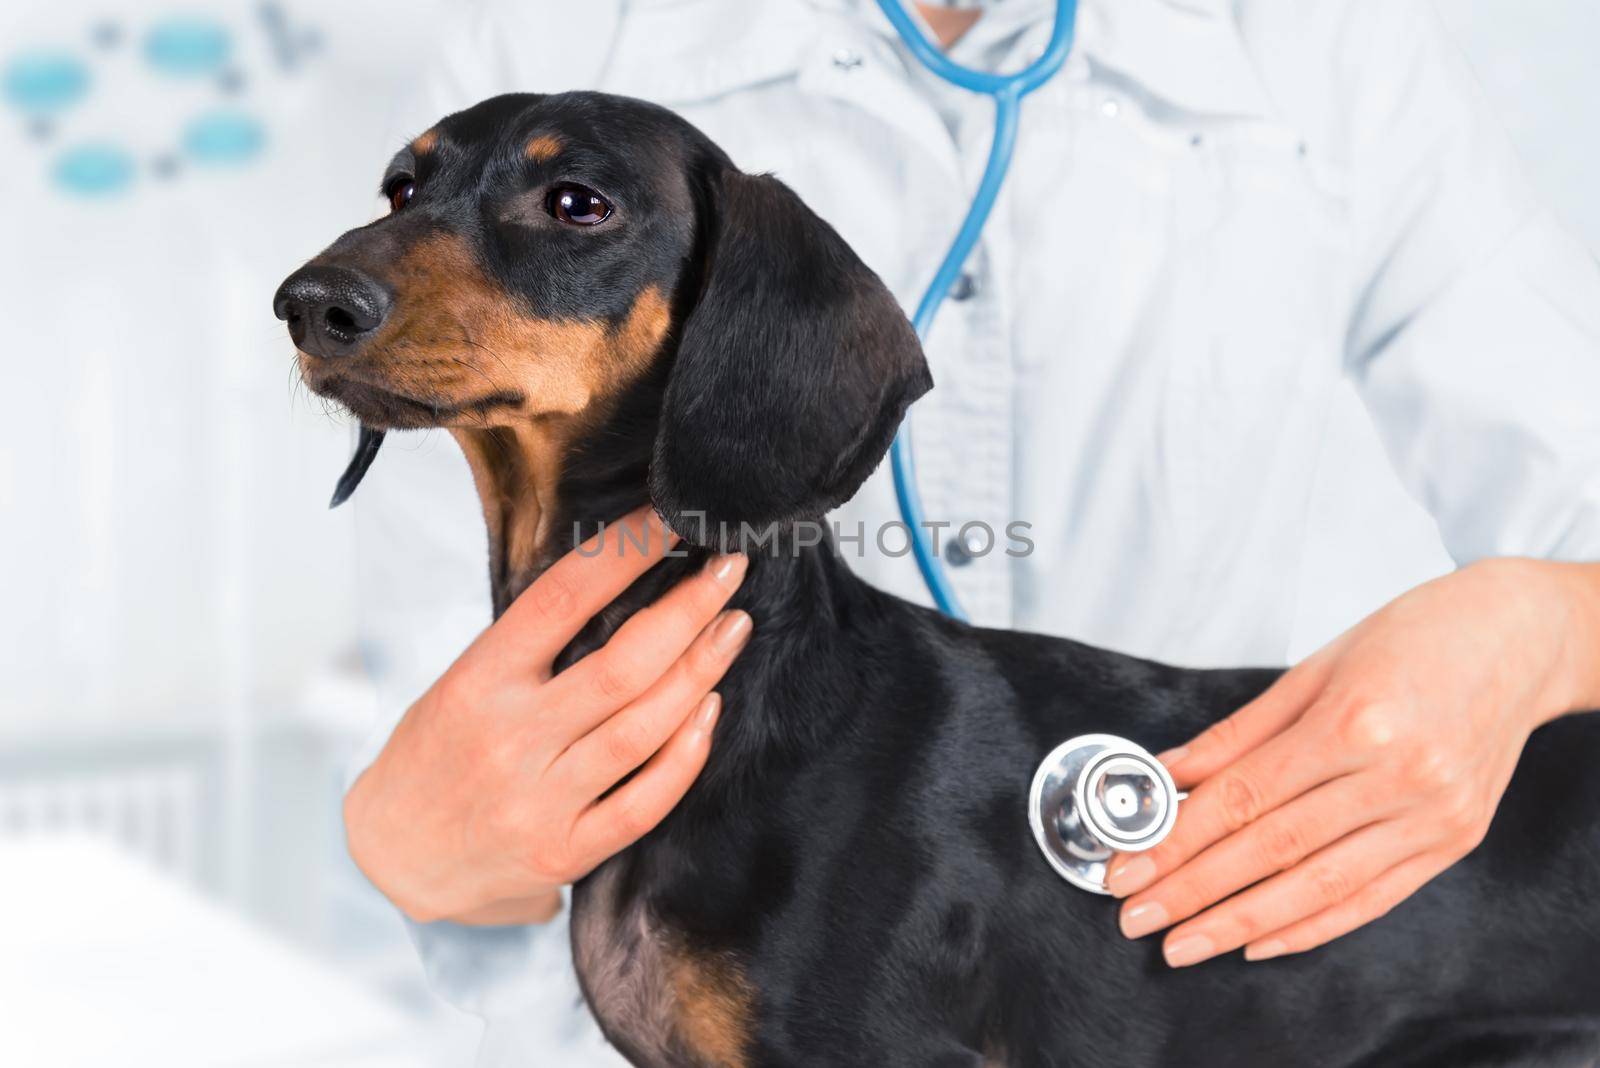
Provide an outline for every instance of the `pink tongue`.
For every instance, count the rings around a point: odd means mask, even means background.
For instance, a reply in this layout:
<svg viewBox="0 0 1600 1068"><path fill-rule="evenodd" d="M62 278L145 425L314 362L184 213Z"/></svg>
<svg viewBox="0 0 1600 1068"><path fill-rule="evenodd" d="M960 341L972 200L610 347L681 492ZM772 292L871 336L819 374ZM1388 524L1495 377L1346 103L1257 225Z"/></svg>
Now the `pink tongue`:
<svg viewBox="0 0 1600 1068"><path fill-rule="evenodd" d="M362 425L355 450L347 467L339 479L329 505L330 509L338 507L352 495L370 468L384 439L386 432Z"/></svg>

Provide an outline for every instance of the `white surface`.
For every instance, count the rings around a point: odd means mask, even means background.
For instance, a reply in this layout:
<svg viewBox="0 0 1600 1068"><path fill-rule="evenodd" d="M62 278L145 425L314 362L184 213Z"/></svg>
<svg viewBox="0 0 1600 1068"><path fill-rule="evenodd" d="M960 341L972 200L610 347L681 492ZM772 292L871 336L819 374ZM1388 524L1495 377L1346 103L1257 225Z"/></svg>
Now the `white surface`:
<svg viewBox="0 0 1600 1068"><path fill-rule="evenodd" d="M73 837L0 839L0 1064L20 1068L145 1068L225 1068L276 1065L405 1067L422 1064L408 1052L411 1024L401 1013L349 980L96 839Z"/></svg>

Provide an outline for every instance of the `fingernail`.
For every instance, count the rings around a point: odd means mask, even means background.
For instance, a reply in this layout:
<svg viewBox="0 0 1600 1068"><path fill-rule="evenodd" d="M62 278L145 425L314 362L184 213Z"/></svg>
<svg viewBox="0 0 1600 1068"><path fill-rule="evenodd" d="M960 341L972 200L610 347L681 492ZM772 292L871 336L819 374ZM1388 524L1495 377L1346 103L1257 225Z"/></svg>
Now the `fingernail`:
<svg viewBox="0 0 1600 1068"><path fill-rule="evenodd" d="M1106 882L1108 891L1115 897L1126 897L1138 892L1150 884L1156 876L1156 869L1154 863L1149 857L1137 855L1116 863L1108 872Z"/></svg>
<svg viewBox="0 0 1600 1068"><path fill-rule="evenodd" d="M1169 966L1175 968L1188 966L1208 958L1214 954L1215 947L1210 939L1201 935L1191 935L1168 942L1164 947L1164 957Z"/></svg>
<svg viewBox="0 0 1600 1068"><path fill-rule="evenodd" d="M714 692L709 694L702 700L695 713L694 727L697 731L708 731L717 717L722 702L719 693Z"/></svg>
<svg viewBox="0 0 1600 1068"><path fill-rule="evenodd" d="M1186 757L1190 748L1186 745L1170 749L1156 756L1158 761L1169 768Z"/></svg>
<svg viewBox="0 0 1600 1068"><path fill-rule="evenodd" d="M739 610L731 610L724 613L714 624L712 639L715 650L725 654L731 654L743 646L752 629L752 620L749 614Z"/></svg>
<svg viewBox="0 0 1600 1068"><path fill-rule="evenodd" d="M1120 915L1119 922L1122 933L1127 939L1137 939L1168 926L1168 914L1164 907L1156 902L1146 902L1123 909Z"/></svg>
<svg viewBox="0 0 1600 1068"><path fill-rule="evenodd" d="M717 554L709 559L706 566L708 571L717 582L729 588L736 588L743 577L748 561L742 553Z"/></svg>
<svg viewBox="0 0 1600 1068"><path fill-rule="evenodd" d="M1243 954L1245 959L1252 962L1265 960L1282 955L1287 951L1287 947L1281 940L1270 939L1258 944L1253 944L1246 947Z"/></svg>

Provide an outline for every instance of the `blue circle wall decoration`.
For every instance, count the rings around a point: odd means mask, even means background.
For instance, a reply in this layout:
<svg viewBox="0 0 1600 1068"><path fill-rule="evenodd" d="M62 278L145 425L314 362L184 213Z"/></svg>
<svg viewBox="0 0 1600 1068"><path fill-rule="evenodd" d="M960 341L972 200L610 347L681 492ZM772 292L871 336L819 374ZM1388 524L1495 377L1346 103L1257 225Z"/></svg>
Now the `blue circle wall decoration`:
<svg viewBox="0 0 1600 1068"><path fill-rule="evenodd" d="M183 149L195 162L211 164L235 164L245 162L260 154L266 139L265 129L260 120L244 112L229 110L217 110L200 114L186 126L183 133Z"/></svg>
<svg viewBox="0 0 1600 1068"><path fill-rule="evenodd" d="M133 157L119 146L108 142L90 142L68 148L57 156L52 172L55 183L65 191L83 196L102 196L123 193L132 183L136 172Z"/></svg>
<svg viewBox="0 0 1600 1068"><path fill-rule="evenodd" d="M6 65L3 77L4 95L11 105L30 115L40 115L58 112L79 101L87 91L90 79L87 66L73 55L64 52L34 51L15 56Z"/></svg>
<svg viewBox="0 0 1600 1068"><path fill-rule="evenodd" d="M213 20L199 17L180 16L166 19L153 26L144 38L144 53L148 62L162 73L179 77L189 77L213 74L227 64L233 49L233 42L225 26Z"/></svg>

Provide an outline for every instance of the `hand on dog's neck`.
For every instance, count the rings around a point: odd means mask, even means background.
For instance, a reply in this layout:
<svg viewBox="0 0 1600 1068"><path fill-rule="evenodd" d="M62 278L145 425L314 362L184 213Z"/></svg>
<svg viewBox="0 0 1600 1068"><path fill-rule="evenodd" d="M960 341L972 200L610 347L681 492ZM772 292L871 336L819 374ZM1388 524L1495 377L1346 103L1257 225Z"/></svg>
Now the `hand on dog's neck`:
<svg viewBox="0 0 1600 1068"><path fill-rule="evenodd" d="M648 445L655 432L649 383L642 383L635 397L622 399L602 425L577 433L577 427L541 420L514 427L454 431L472 468L488 528L495 615L499 614L548 567L604 524L611 524L647 502ZM848 664L841 650L853 640L852 628L869 625L880 597L850 572L830 544L794 546L792 538L753 549L745 581L729 605L749 611L756 623L752 640L718 688L732 713L719 725L715 777L758 770L767 752L797 753L825 741L849 707L849 693L795 707L791 695L808 686L817 658ZM605 643L625 620L703 566L711 550L690 545L684 553L664 559L594 618L557 659L559 671ZM849 679L849 670L831 672L828 678Z"/></svg>

